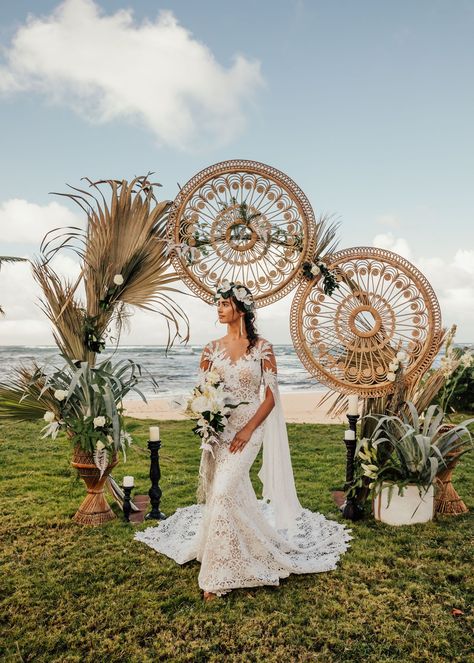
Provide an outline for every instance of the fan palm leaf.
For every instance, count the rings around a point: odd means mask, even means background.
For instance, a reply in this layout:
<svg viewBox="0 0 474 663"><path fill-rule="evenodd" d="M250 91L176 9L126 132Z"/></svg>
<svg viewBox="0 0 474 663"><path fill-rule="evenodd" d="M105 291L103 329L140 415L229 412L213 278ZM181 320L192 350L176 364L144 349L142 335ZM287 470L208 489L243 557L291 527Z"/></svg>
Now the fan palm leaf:
<svg viewBox="0 0 474 663"><path fill-rule="evenodd" d="M173 293L183 292L172 286L180 277L170 269L170 261L167 254L166 224L171 201L157 202L153 192L153 184L145 177L138 177L131 181L106 180L88 183L95 193L73 188L76 193L61 194L69 197L86 211L88 220L87 229L82 238L78 237L77 229L72 229L69 237L62 236L60 246L75 247L76 252L83 261L83 275L86 297L86 315L94 319L98 337L103 334L111 322L119 322L128 314L125 307L130 306L158 312L165 318L168 331L168 348L178 336L187 342L189 335L189 320L182 308L175 302ZM105 184L109 186L111 195L109 204L99 186ZM47 260L55 252L53 237L48 243ZM118 284L113 279L118 276L124 280Z"/></svg>

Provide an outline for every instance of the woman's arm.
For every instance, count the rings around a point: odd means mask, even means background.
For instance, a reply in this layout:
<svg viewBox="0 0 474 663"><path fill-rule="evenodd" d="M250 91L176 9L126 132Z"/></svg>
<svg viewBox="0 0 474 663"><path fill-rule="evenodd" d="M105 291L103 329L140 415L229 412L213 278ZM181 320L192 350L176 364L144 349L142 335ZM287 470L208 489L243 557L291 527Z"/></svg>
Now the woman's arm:
<svg viewBox="0 0 474 663"><path fill-rule="evenodd" d="M208 371L212 365L211 356L212 346L212 342L209 342L204 348L201 356L199 368L203 371Z"/></svg>
<svg viewBox="0 0 474 663"><path fill-rule="evenodd" d="M241 451L249 440L255 430L268 416L274 407L275 403L273 395L270 386L267 386L265 392L265 398L253 416L247 423L236 435L230 444L229 451L233 453L237 451ZM272 372L276 379L277 368L276 361L272 347L269 343L263 362L263 370Z"/></svg>

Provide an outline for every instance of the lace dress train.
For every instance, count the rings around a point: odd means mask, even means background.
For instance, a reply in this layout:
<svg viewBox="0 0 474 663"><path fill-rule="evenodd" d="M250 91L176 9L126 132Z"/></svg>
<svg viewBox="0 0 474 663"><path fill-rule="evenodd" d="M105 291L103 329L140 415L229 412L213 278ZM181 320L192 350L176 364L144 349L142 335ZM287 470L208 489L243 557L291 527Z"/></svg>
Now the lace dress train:
<svg viewBox="0 0 474 663"><path fill-rule="evenodd" d="M261 339L253 349L236 362L231 361L217 343L207 345L203 355L222 376L235 401L248 403L233 410L213 456L207 451L202 452L200 475L211 477L205 486L205 503L180 508L170 517L158 525L136 533L134 538L182 564L195 559L201 563L198 582L202 590L222 595L235 588L274 585L291 573L315 573L335 569L339 559L349 546L350 533L346 526L326 519L323 515L301 507L296 495L289 456L275 455L275 436L287 441L275 371L276 365L271 345ZM255 431L241 452L229 453L229 446L236 433L248 422L260 405L261 385L271 388L275 399L275 409ZM270 497L270 501L257 499L250 480L249 472L264 441L264 463L259 475L264 483L264 497ZM291 477L278 475L286 465ZM275 486L273 493L270 484L273 479Z"/></svg>

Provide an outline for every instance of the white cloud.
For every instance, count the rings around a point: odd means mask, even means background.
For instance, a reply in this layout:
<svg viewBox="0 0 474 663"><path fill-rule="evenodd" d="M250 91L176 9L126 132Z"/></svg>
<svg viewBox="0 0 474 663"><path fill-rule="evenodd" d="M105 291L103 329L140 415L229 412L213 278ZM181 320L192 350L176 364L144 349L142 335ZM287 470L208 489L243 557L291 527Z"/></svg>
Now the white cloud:
<svg viewBox="0 0 474 663"><path fill-rule="evenodd" d="M84 221L63 205L53 202L43 206L20 199L15 198L0 204L0 238L3 243L39 244L47 232L59 227L84 225Z"/></svg>
<svg viewBox="0 0 474 663"><path fill-rule="evenodd" d="M474 250L458 249L454 255L448 258L443 258L436 256L421 256L411 248L408 241L403 238L397 238L391 233L376 235L372 245L392 251L401 255L411 262L421 271L431 284L438 298L442 313L444 326L449 326L456 322L458 327L457 338L459 342L474 342Z"/></svg>
<svg viewBox="0 0 474 663"><path fill-rule="evenodd" d="M37 91L42 93L53 103L66 105L92 122L104 123L117 118L133 119L138 118L164 143L184 149L198 141L205 146L211 140L223 145L241 131L245 123L245 111L263 81L259 63L236 54L231 67L227 68L218 63L210 49L179 24L172 11L161 11L155 21L146 20L140 25L134 22L132 9L121 9L107 16L93 0L64 0L50 16L38 18L30 15L25 25L18 29L9 48L5 50L6 65L0 69L0 92Z"/></svg>

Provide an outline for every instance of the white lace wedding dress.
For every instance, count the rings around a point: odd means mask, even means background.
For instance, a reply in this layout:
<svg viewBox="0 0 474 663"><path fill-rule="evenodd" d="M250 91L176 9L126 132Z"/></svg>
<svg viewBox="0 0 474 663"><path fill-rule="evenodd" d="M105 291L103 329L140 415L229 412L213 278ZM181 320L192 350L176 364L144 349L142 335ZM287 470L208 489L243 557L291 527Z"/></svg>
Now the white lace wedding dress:
<svg viewBox="0 0 474 663"><path fill-rule="evenodd" d="M207 344L203 356L222 377L235 402L249 402L233 410L212 458L210 451L203 451L200 470L200 487L205 503L178 508L173 515L158 525L136 533L134 538L182 564L197 558L201 565L198 581L202 590L222 595L235 588L276 585L291 573L312 573L332 570L349 545L350 533L346 526L326 519L323 515L302 508L296 495L288 447L288 441L275 370L276 365L272 345L260 338L253 348L236 362L231 361L217 341ZM242 429L260 406L262 386L271 388L275 401L275 407L265 420L254 432L242 452L230 453L228 447L237 432ZM257 500L249 475L249 471L263 443L263 463L259 476L263 482L263 500Z"/></svg>

